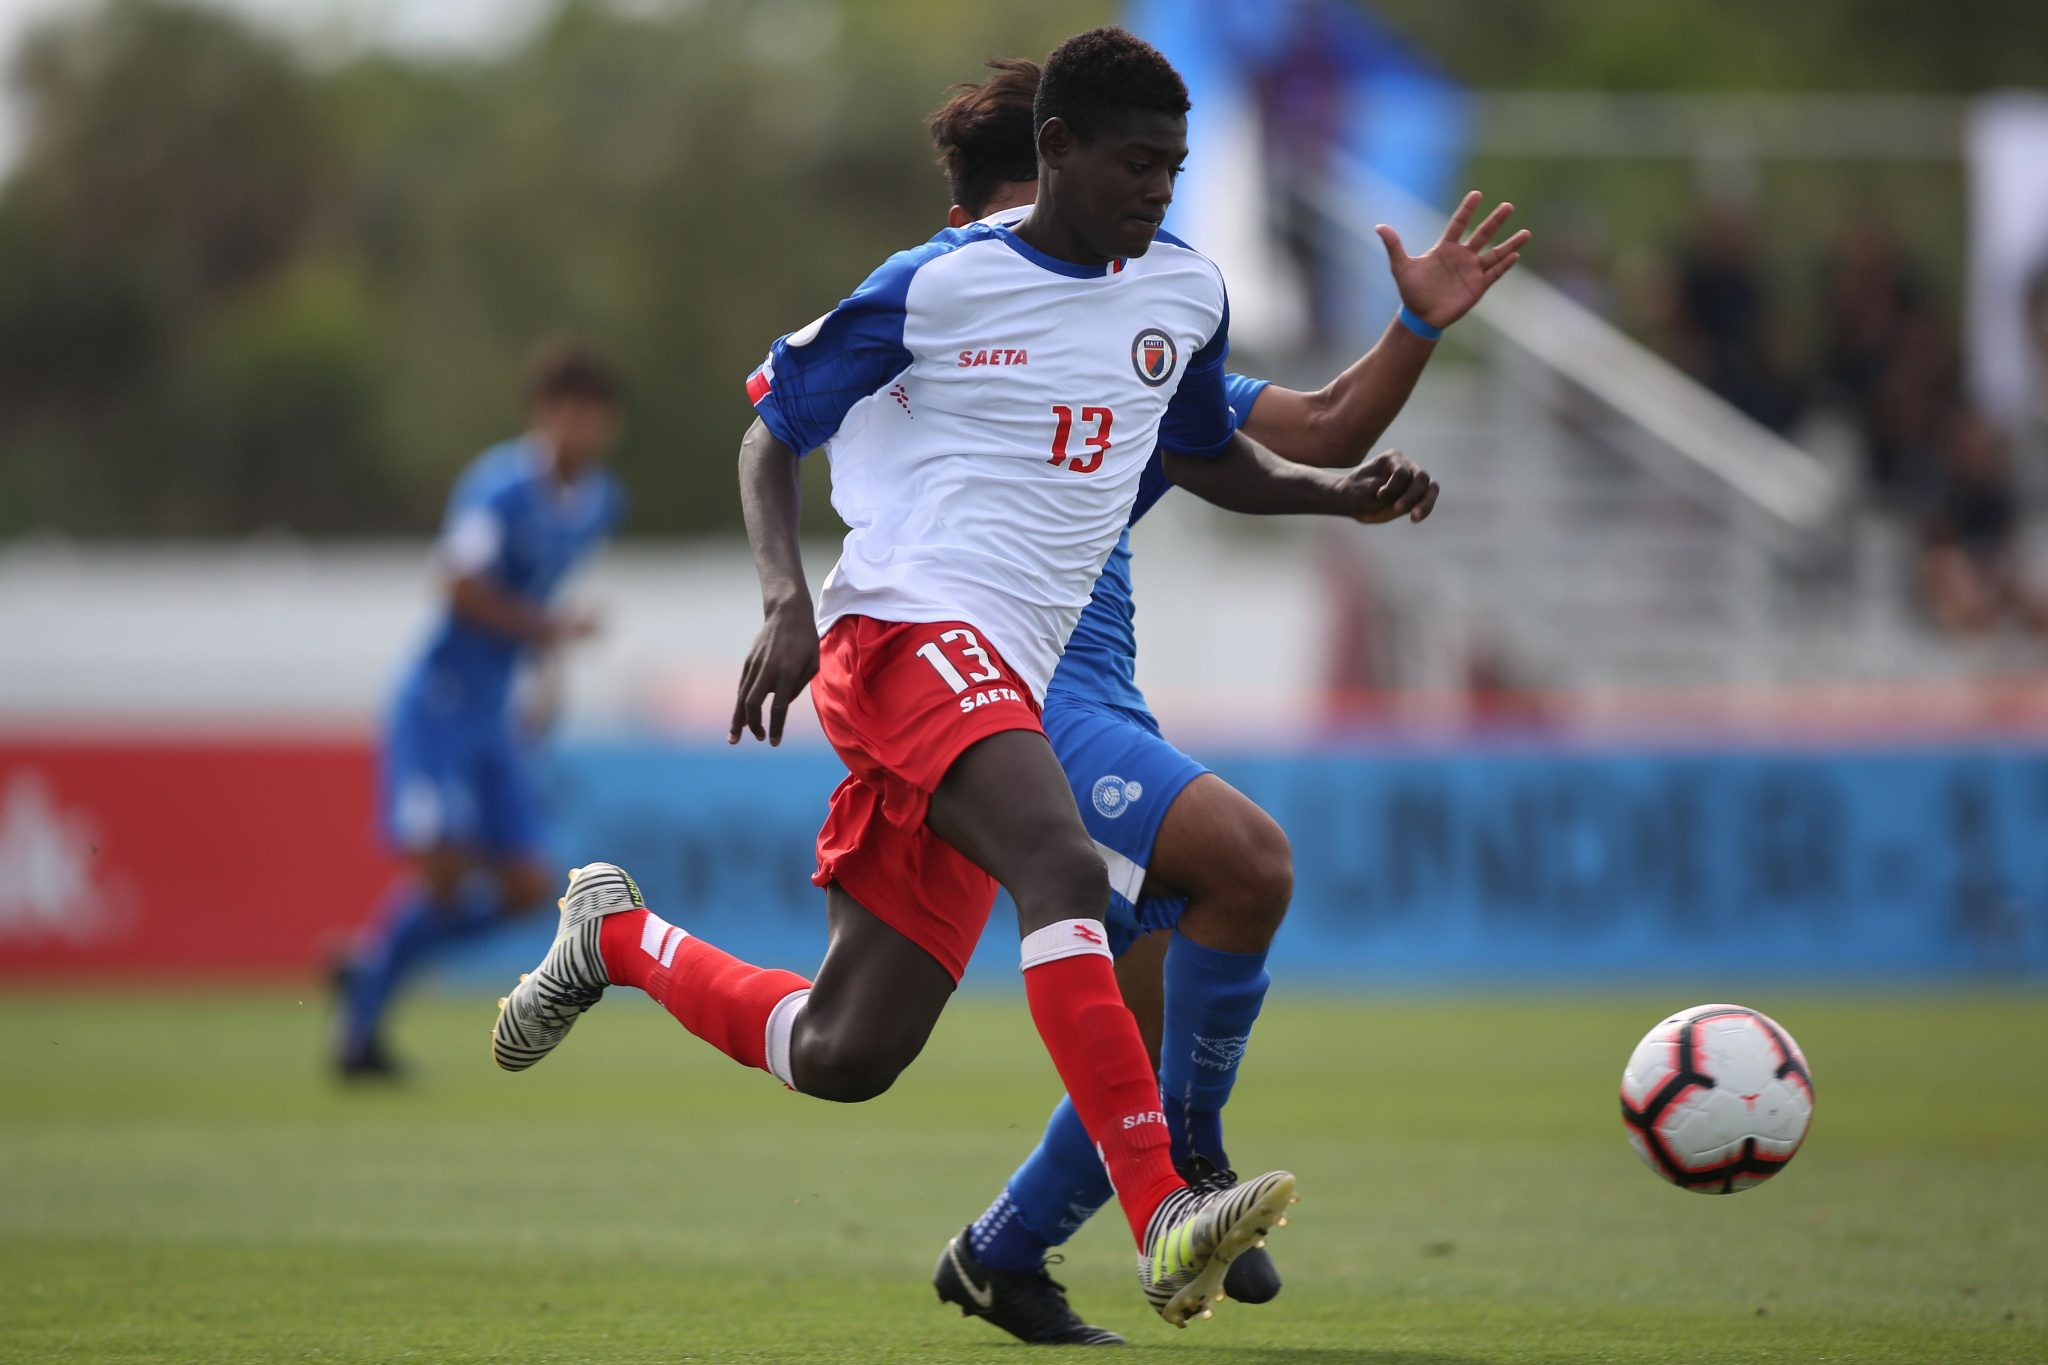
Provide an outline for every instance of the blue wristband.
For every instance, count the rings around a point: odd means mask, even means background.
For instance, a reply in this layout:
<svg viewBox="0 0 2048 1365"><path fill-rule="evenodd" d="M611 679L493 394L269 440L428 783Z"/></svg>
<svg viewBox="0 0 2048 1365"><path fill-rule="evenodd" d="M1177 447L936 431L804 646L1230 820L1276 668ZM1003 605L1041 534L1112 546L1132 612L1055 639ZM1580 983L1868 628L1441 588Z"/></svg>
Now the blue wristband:
<svg viewBox="0 0 2048 1365"><path fill-rule="evenodd" d="M1402 325L1421 338L1433 341L1438 340L1443 334L1443 329L1431 325L1403 303L1397 317Z"/></svg>

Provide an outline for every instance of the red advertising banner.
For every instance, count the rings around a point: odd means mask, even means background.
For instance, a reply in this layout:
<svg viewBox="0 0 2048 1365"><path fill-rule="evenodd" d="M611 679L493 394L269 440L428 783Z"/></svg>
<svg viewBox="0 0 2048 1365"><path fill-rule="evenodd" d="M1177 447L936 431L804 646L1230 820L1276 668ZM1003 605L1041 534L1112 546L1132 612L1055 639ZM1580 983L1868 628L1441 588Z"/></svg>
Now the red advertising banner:
<svg viewBox="0 0 2048 1365"><path fill-rule="evenodd" d="M0 976L13 981L111 976L189 977L303 974L318 967L323 947L364 916L395 870L372 832L374 755L363 740L287 738L24 740L0 735Z"/></svg>

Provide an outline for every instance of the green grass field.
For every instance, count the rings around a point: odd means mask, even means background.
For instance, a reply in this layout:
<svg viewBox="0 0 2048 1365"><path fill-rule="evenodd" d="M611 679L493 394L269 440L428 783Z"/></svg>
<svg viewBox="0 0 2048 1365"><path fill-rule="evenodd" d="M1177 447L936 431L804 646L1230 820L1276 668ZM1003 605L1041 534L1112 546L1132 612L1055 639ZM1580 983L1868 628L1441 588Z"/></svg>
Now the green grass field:
<svg viewBox="0 0 2048 1365"><path fill-rule="evenodd" d="M926 1278L941 1244L980 1208L1031 1142L1057 1089L1018 1001L963 1000L900 1089L871 1106L844 1109L798 1098L710 1053L641 999L606 1003L553 1060L521 1077L490 1069L487 1001L444 999L411 1008L398 1033L421 1075L404 1091L342 1093L316 1069L326 1021L321 1001L273 995L45 995L9 990L0 1010L0 1361L1016 1361L1020 1347L936 1304ZM1144 1310L1114 1209L1078 1237L1060 1274L1081 1309L1146 1351L1209 1361L1472 1365L1494 1362L2027 1361L2048 1359L2048 1103L2042 1072L2048 999L1851 998L1755 997L1798 1035L1815 1070L1819 1117L1801 1159L1772 1185L1734 1197L1700 1197L1662 1185L1627 1150L1614 1109L1617 1074L1637 1036L1678 1000L1451 999L1356 1005L1275 995L1232 1108L1233 1153L1247 1170L1287 1164L1302 1180L1299 1216L1272 1244L1289 1284L1271 1306L1222 1305L1215 1320L1177 1333Z"/></svg>

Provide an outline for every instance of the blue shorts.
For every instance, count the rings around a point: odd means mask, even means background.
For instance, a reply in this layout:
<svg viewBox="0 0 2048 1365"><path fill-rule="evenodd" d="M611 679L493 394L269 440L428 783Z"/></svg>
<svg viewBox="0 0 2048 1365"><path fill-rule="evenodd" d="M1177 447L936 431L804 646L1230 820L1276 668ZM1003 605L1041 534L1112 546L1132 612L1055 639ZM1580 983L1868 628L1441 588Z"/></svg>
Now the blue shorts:
<svg viewBox="0 0 2048 1365"><path fill-rule="evenodd" d="M457 846L499 856L538 855L542 848L542 817L539 791L527 745L514 734L502 716L456 722L420 713L423 708L402 703L389 721L382 753L380 811L383 834L402 852L416 852L439 846Z"/></svg>
<svg viewBox="0 0 2048 1365"><path fill-rule="evenodd" d="M1043 715L1044 728L1069 781L1085 825L1107 867L1111 886L1111 905L1107 923L1112 951L1120 955L1139 935L1176 924L1187 902L1181 897L1144 896L1142 890L1158 833L1169 807L1188 784L1209 770L1164 739L1156 719L1147 712L1084 699L1056 691L1048 696Z"/></svg>

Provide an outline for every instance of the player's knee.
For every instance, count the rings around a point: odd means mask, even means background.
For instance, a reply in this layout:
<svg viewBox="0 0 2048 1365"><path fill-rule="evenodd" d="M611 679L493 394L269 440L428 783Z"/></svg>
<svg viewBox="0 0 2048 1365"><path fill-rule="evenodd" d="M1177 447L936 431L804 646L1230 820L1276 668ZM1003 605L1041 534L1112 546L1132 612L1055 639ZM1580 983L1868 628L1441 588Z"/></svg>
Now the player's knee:
<svg viewBox="0 0 2048 1365"><path fill-rule="evenodd" d="M1067 915L1099 917L1107 913L1110 891L1106 869L1101 856L1090 841L1081 840L1061 852L1057 877L1063 902L1072 907Z"/></svg>
<svg viewBox="0 0 2048 1365"><path fill-rule="evenodd" d="M1232 851L1232 867L1236 893L1232 898L1237 915L1245 922L1245 927L1269 939L1277 932L1291 902L1294 880L1291 846L1284 831L1270 818L1248 823Z"/></svg>
<svg viewBox="0 0 2048 1365"><path fill-rule="evenodd" d="M1008 887L1018 906L1021 928L1026 932L1070 918L1102 918L1108 911L1109 885L1105 866L1093 843L1084 836L1048 841L1040 850L1029 877L1023 885Z"/></svg>

